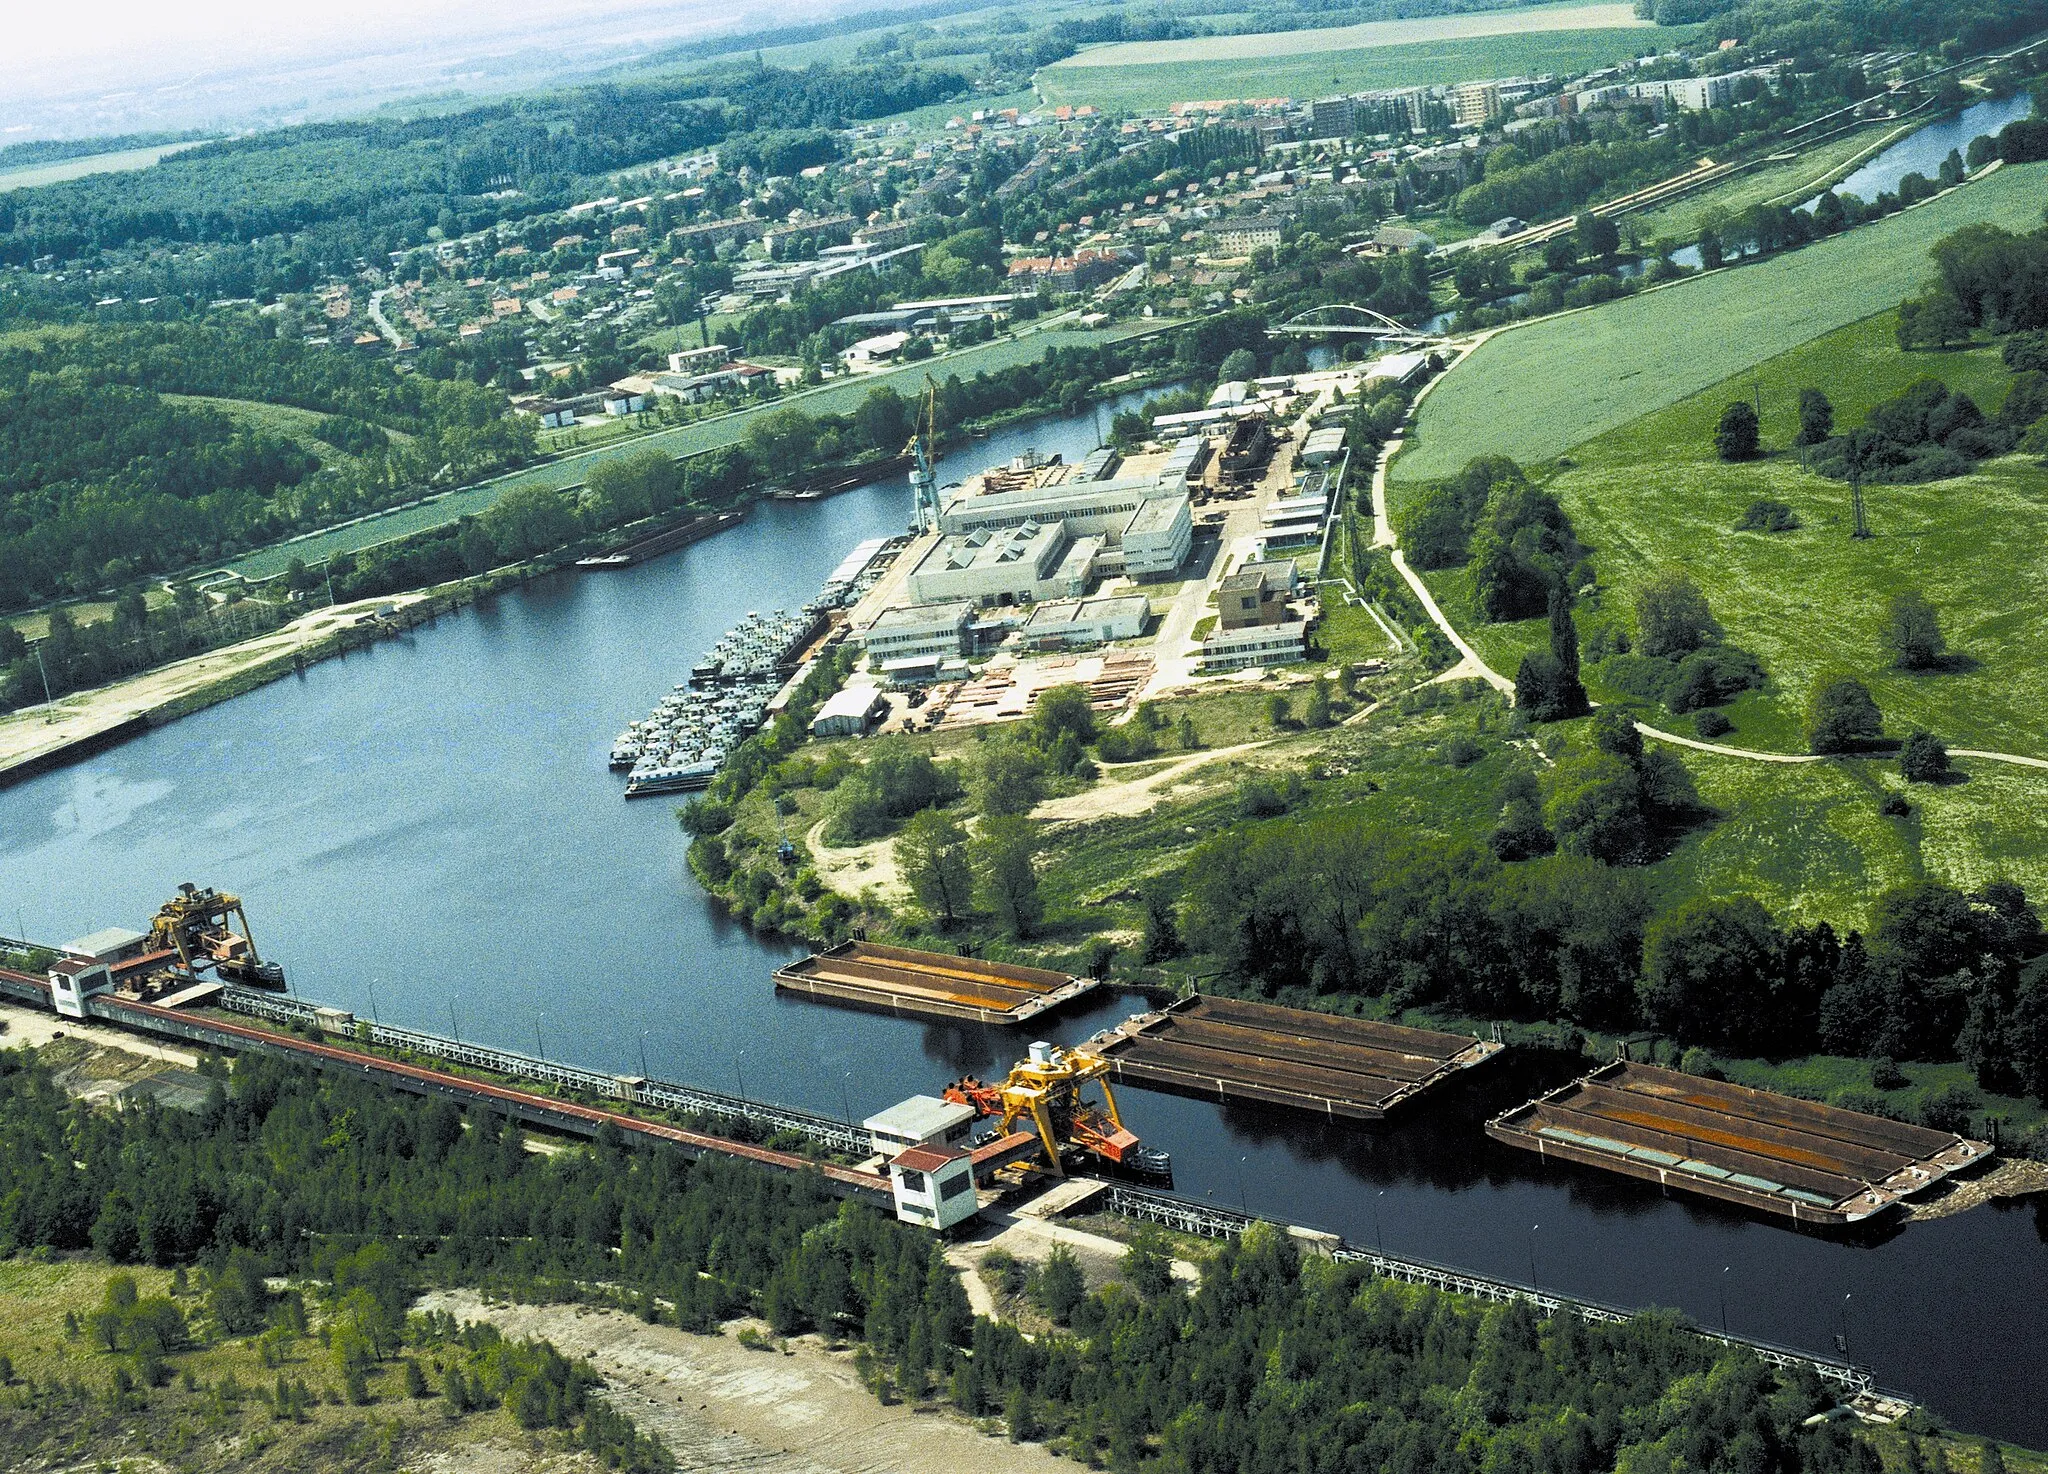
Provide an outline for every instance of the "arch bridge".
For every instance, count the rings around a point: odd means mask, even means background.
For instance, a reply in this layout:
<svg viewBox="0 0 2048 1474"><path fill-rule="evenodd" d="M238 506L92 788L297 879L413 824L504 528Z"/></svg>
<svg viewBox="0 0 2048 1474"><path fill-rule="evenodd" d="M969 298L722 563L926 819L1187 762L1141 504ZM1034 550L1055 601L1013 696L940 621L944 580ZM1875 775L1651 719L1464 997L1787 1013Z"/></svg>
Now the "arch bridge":
<svg viewBox="0 0 2048 1474"><path fill-rule="evenodd" d="M1418 347L1439 345L1447 340L1441 336L1421 332L1371 308L1352 304L1326 304L1304 310L1283 322L1267 327L1268 336L1324 337L1329 336L1367 337Z"/></svg>

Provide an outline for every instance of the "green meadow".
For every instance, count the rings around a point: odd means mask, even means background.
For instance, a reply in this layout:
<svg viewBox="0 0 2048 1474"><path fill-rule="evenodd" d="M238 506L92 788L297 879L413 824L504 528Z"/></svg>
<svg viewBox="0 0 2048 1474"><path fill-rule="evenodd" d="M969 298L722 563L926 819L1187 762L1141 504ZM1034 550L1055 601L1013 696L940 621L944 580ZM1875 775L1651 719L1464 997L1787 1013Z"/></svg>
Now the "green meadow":
<svg viewBox="0 0 2048 1474"><path fill-rule="evenodd" d="M2048 189L2048 163L2011 167L1895 216L1779 256L1505 330L1485 343L1428 396L1393 475L1407 482L1447 476L1476 454L1503 453L1530 467L1902 300L1931 275L1928 248L1954 230L1979 221L2021 231L2039 226Z"/></svg>

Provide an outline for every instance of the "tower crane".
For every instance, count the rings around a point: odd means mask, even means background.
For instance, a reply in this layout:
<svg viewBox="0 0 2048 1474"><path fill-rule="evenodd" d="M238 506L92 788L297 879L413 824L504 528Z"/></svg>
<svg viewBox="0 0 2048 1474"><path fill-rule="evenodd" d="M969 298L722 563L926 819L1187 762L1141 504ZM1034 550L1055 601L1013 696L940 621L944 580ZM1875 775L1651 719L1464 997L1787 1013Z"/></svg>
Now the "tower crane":
<svg viewBox="0 0 2048 1474"><path fill-rule="evenodd" d="M914 461L910 476L914 530L920 534L935 533L938 529L940 511L937 478L937 383L928 373L913 421L913 436L904 450Z"/></svg>

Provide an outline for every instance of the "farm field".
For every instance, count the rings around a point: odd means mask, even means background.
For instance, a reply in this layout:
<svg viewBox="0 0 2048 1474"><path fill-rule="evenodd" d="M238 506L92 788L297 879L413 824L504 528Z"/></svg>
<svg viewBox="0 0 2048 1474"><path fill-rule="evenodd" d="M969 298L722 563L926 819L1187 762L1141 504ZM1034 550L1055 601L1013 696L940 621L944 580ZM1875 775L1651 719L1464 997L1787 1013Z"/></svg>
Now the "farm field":
<svg viewBox="0 0 2048 1474"><path fill-rule="evenodd" d="M255 579L281 573L295 556L314 563L344 551L355 551L487 510L506 492L523 484L564 488L582 483L597 458L657 449L679 457L714 450L738 441L755 415L793 404L815 414L847 412L873 387L887 382L908 396L928 372L941 378L956 373L964 377L1038 359L1054 347L1093 346L1163 330L1175 324L1167 319L1157 320L1092 330L1048 328L976 346L882 373L862 375L706 420L630 438L568 456L310 537L257 550L231 563L233 570Z"/></svg>
<svg viewBox="0 0 2048 1474"><path fill-rule="evenodd" d="M93 155L0 171L0 192L46 185L102 173L130 171L149 167L169 155L197 146L194 141Z"/></svg>
<svg viewBox="0 0 2048 1474"><path fill-rule="evenodd" d="M1646 243L1658 239L1692 241L1714 211L1734 214L1760 203L1791 203L1808 198L1844 178L1866 159L1910 130L1880 126L1861 129L1782 162L1769 164L1661 207L1623 216L1621 225Z"/></svg>
<svg viewBox="0 0 2048 1474"><path fill-rule="evenodd" d="M1666 47L1690 32L1665 28L1608 28L1485 35L1402 45L1385 45L1313 54L1262 55L1248 48L1254 43L1319 33L1299 32L1212 39L1241 49L1234 59L1094 65L1085 63L1098 53L1088 52L1036 73L1036 87L1048 105L1092 105L1105 110L1162 111L1179 101L1276 97L1311 98L1336 92L1449 84L1495 76L1579 73Z"/></svg>
<svg viewBox="0 0 2048 1474"><path fill-rule="evenodd" d="M1045 69L1051 71L1223 61L1238 63L1279 57L1320 56L1334 52L1389 47L1508 34L1621 29L1654 29L1650 22L1639 19L1630 3L1545 6L1363 23L1349 26L1158 41L1122 42L1087 48Z"/></svg>
<svg viewBox="0 0 2048 1474"><path fill-rule="evenodd" d="M1429 395L1418 418L1417 431L1392 468L1398 482L1447 476L1475 455L1498 452L1532 466L1901 299L1932 273L1927 251L1941 236L1978 221L2023 231L2038 226L2048 163L2006 168L1896 216L1795 251L1602 305L1507 329L1486 343Z"/></svg>

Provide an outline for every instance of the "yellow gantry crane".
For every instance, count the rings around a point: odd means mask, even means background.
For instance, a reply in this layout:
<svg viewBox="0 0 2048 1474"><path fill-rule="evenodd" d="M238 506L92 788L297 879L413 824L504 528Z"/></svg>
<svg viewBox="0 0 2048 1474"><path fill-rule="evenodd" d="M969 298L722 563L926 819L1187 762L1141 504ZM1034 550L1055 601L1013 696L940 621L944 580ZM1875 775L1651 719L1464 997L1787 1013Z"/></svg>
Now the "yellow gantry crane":
<svg viewBox="0 0 2048 1474"><path fill-rule="evenodd" d="M997 1119L1004 1135L1015 1133L1026 1118L1039 1138L1051 1171L1064 1176L1064 1155L1078 1149L1111 1164L1157 1173L1163 1170L1163 1154L1145 1151L1136 1135L1125 1127L1106 1077L1112 1068L1111 1060L1083 1049L1067 1050L1042 1042L1031 1044L1028 1057L1016 1064L1002 1084L986 1084L968 1076L946 1087L945 1099L974 1106L983 1116ZM1082 1089L1092 1082L1100 1085L1103 1105L1082 1100Z"/></svg>
<svg viewBox="0 0 2048 1474"><path fill-rule="evenodd" d="M175 952L184 971L193 975L210 968L223 978L269 988L283 987L284 975L281 965L263 961L258 954L240 897L187 882L180 885L178 894L162 906L151 924L149 950Z"/></svg>

